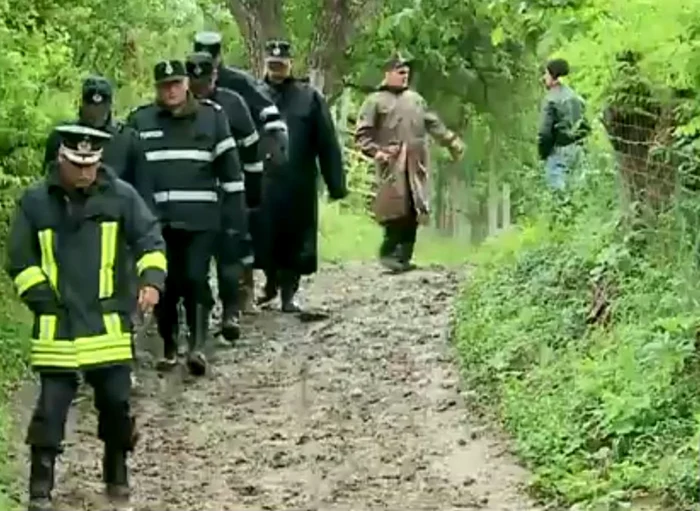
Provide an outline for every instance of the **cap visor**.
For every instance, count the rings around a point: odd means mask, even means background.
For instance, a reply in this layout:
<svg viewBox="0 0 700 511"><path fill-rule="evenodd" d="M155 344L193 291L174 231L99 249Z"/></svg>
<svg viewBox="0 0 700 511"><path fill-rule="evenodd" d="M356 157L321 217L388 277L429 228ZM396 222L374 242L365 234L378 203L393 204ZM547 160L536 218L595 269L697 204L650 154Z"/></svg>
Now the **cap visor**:
<svg viewBox="0 0 700 511"><path fill-rule="evenodd" d="M280 57L270 56L265 58L265 61L269 63L288 63L291 59L292 58L286 57Z"/></svg>
<svg viewBox="0 0 700 511"><path fill-rule="evenodd" d="M102 150L88 153L82 153L68 148L64 146L61 146L60 151L63 156L69 161L78 166L87 166L92 165L100 161L102 154Z"/></svg>
<svg viewBox="0 0 700 511"><path fill-rule="evenodd" d="M184 75L173 75L171 76L165 77L157 81L158 84L182 81L188 77Z"/></svg>

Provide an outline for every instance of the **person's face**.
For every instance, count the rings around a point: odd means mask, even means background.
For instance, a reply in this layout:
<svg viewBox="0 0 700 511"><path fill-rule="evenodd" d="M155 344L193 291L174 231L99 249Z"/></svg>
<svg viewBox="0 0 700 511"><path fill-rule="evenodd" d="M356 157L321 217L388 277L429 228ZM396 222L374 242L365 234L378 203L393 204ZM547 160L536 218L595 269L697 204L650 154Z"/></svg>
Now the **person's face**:
<svg viewBox="0 0 700 511"><path fill-rule="evenodd" d="M62 155L59 155L59 169L62 182L69 187L77 189L83 189L87 188L95 182L100 162L89 165L77 165L66 158Z"/></svg>
<svg viewBox="0 0 700 511"><path fill-rule="evenodd" d="M552 77L548 70L545 70L543 77L543 81L544 83L546 88L550 89L556 85L557 84L557 80Z"/></svg>
<svg viewBox="0 0 700 511"><path fill-rule="evenodd" d="M403 87L407 86L410 75L410 71L408 66L404 66L390 70L385 73L385 82L388 86L393 87Z"/></svg>
<svg viewBox="0 0 700 511"><path fill-rule="evenodd" d="M82 114L83 120L93 127L101 127L105 125L110 113L110 104L106 102L96 104L94 103L84 102L82 106Z"/></svg>
<svg viewBox="0 0 700 511"><path fill-rule="evenodd" d="M199 98L205 97L209 95L214 86L215 80L215 76L214 75L210 76L195 78L190 78L190 89L195 96Z"/></svg>
<svg viewBox="0 0 700 511"><path fill-rule="evenodd" d="M156 84L156 91L158 99L161 103L167 107L176 107L183 104L187 98L187 93L189 89L189 82L187 78L182 78L184 79L172 80Z"/></svg>
<svg viewBox="0 0 700 511"><path fill-rule="evenodd" d="M292 65L291 59L275 59L266 61L266 75L273 81L280 82L289 77L291 73Z"/></svg>

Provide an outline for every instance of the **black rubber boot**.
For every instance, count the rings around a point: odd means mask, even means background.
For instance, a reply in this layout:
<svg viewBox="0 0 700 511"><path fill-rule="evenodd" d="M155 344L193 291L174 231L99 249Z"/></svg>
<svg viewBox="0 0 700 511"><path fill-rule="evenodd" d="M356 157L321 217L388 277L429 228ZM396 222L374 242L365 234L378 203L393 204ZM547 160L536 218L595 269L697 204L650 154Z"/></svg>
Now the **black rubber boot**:
<svg viewBox="0 0 700 511"><path fill-rule="evenodd" d="M276 298L278 294L279 285L278 284L277 277L273 271L265 271L266 278L266 282L263 291L263 295L257 299L256 303L259 305L262 305L270 302Z"/></svg>
<svg viewBox="0 0 700 511"><path fill-rule="evenodd" d="M281 310L285 313L296 313L301 312L301 308L295 300L295 297L299 287L299 276L290 272L284 272L281 284L281 303L282 301Z"/></svg>
<svg viewBox="0 0 700 511"><path fill-rule="evenodd" d="M190 373L195 376L202 376L206 373L207 363L205 352L208 330L208 323L209 313L206 307L198 303L195 308L193 321L195 325L191 325L190 340L190 351L188 355L187 364Z"/></svg>
<svg viewBox="0 0 700 511"><path fill-rule="evenodd" d="M240 325L239 320L240 314L236 307L229 305L224 305L223 308L221 326L221 334L226 341L233 342L240 338Z"/></svg>
<svg viewBox="0 0 700 511"><path fill-rule="evenodd" d="M416 268L416 265L411 262L413 257L415 243L405 243L400 246L399 251L399 260L402 266L401 271L410 271Z"/></svg>
<svg viewBox="0 0 700 511"><path fill-rule="evenodd" d="M133 508L130 503L130 493L128 477L127 454L124 450L110 448L106 446L103 458L103 481L105 484L105 492L111 507L111 511L131 511Z"/></svg>
<svg viewBox="0 0 700 511"><path fill-rule="evenodd" d="M168 318L158 318L158 330L159 334L163 340L163 357L157 362L156 367L158 371L166 371L171 369L177 365L177 338L179 327L177 322L177 318Z"/></svg>
<svg viewBox="0 0 700 511"><path fill-rule="evenodd" d="M29 500L28 511L54 511L51 496L54 484L54 480L56 451L54 450L31 447L31 462L29 488Z"/></svg>

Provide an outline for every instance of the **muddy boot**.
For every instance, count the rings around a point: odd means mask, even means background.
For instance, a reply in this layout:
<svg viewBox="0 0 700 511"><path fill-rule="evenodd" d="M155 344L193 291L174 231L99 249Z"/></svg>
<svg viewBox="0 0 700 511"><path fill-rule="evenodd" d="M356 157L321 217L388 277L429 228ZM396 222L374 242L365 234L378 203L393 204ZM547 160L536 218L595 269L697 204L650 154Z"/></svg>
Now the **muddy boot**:
<svg viewBox="0 0 700 511"><path fill-rule="evenodd" d="M207 363L205 352L208 330L207 326L209 314L205 306L198 303L195 307L195 311L190 333L190 350L187 360L187 366L190 373L195 376L202 376L206 373Z"/></svg>
<svg viewBox="0 0 700 511"><path fill-rule="evenodd" d="M294 274L285 272L284 278L281 287L281 299L282 303L281 310L285 313L297 313L301 312L301 308L295 300L295 296L299 287L299 276Z"/></svg>
<svg viewBox="0 0 700 511"><path fill-rule="evenodd" d="M31 462L29 488L29 500L28 511L54 511L51 498L51 494L54 484L54 472L56 453L54 450L31 447Z"/></svg>
<svg viewBox="0 0 700 511"><path fill-rule="evenodd" d="M238 310L230 305L224 305L222 314L221 329L221 334L224 339L232 343L240 338L240 333L239 314Z"/></svg>
<svg viewBox="0 0 700 511"><path fill-rule="evenodd" d="M415 243L405 243L399 246L398 255L399 253L398 259L401 265L400 272L412 271L410 270L416 269L416 265L411 262L413 256Z"/></svg>
<svg viewBox="0 0 700 511"><path fill-rule="evenodd" d="M258 312L255 301L254 292L255 291L254 282L253 268L244 268L239 291L239 305L242 313L248 315L256 314Z"/></svg>
<svg viewBox="0 0 700 511"><path fill-rule="evenodd" d="M105 484L105 493L110 505L110 511L131 511L134 509L130 502L130 493L128 481L127 453L122 450L105 447L105 452L103 458L103 480Z"/></svg>
<svg viewBox="0 0 700 511"><path fill-rule="evenodd" d="M257 299L256 303L259 305L262 305L270 302L276 298L278 293L278 288L279 288L276 276L274 276L272 272L265 272L266 276L266 282L263 291L263 295Z"/></svg>
<svg viewBox="0 0 700 511"><path fill-rule="evenodd" d="M387 256L380 258L380 264L385 268L393 273L399 273L404 271L405 266L397 257L391 256Z"/></svg>

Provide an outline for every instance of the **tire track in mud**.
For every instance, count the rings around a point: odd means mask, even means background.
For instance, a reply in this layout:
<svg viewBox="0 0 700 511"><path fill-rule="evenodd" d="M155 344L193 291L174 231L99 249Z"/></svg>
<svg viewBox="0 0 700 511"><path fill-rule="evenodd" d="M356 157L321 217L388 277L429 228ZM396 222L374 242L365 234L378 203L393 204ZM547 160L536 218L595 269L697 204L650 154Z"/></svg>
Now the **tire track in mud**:
<svg viewBox="0 0 700 511"><path fill-rule="evenodd" d="M301 296L309 306L328 309L329 319L308 324L270 309L245 321L244 337L235 348L217 348L213 366L207 378L191 381L180 370L161 378L151 370L140 370L142 389L135 402L142 437L131 462L136 511L169 511L191 509L205 511L316 510L320 511L423 510L536 510L520 490L526 475L507 454L506 444L469 420L460 400L459 375L448 340L451 312L460 276L446 269L428 268L397 276L387 276L372 265L327 266L303 285ZM95 419L90 396L79 403L67 430L67 450L60 460L56 496L68 509L99 510L95 495L100 492L100 444L95 437Z"/></svg>

